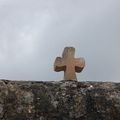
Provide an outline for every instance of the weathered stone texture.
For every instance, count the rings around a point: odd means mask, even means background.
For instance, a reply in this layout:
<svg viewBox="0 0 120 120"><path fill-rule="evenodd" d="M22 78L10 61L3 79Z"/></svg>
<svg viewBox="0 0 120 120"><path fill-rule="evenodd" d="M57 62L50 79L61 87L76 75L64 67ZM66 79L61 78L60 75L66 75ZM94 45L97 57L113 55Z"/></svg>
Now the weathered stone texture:
<svg viewBox="0 0 120 120"><path fill-rule="evenodd" d="M85 62L84 58L74 58L75 56L75 48L73 47L65 47L62 55L62 59L61 57L57 57L54 64L54 69L56 72L63 71L64 71L64 80L77 80L77 78L75 72L80 73L83 69L85 66Z"/></svg>
<svg viewBox="0 0 120 120"><path fill-rule="evenodd" d="M71 81L49 82L42 82L18 81L20 82L1 80L0 83L0 120L119 120L120 118L120 83L112 83L92 82L83 82Z"/></svg>

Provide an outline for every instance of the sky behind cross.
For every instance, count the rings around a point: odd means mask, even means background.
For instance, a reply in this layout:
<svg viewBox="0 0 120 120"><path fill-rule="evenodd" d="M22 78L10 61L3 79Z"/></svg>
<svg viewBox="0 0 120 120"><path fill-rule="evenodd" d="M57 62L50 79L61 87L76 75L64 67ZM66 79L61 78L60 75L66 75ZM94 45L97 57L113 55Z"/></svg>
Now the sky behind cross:
<svg viewBox="0 0 120 120"><path fill-rule="evenodd" d="M61 56L64 47L68 46L72 46L76 48L76 58L80 57L84 57L86 61L86 66L82 73L77 74L78 79L84 81L113 81L120 82L120 0L0 0L0 79L28 80L59 80L63 79L63 73L58 73L54 72L53 67L54 61L57 56Z"/></svg>

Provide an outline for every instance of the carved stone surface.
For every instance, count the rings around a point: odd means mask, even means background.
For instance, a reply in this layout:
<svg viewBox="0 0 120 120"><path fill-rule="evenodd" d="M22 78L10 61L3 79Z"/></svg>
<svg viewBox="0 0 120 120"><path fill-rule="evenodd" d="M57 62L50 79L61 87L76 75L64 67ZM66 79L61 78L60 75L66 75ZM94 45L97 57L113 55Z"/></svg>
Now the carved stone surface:
<svg viewBox="0 0 120 120"><path fill-rule="evenodd" d="M77 80L75 72L79 72L78 73L82 71L85 66L85 62L84 58L74 58L75 54L75 48L71 47L66 47L63 52L62 59L61 57L57 57L54 64L54 69L56 72L63 71L64 71L64 79L67 80Z"/></svg>
<svg viewBox="0 0 120 120"><path fill-rule="evenodd" d="M0 120L120 120L120 83L113 83L105 82L107 83L99 82L83 82L71 81L47 82L23 81L15 82L15 81L0 80Z"/></svg>

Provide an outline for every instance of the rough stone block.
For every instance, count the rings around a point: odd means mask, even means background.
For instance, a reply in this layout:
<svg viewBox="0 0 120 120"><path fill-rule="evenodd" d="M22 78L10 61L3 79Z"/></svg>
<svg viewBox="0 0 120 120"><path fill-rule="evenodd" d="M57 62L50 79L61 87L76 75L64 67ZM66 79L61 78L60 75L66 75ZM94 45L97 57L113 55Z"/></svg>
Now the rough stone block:
<svg viewBox="0 0 120 120"><path fill-rule="evenodd" d="M82 82L72 81L46 82L24 81L13 81L1 80L0 83L0 120L119 120L120 118L120 83L98 82Z"/></svg>

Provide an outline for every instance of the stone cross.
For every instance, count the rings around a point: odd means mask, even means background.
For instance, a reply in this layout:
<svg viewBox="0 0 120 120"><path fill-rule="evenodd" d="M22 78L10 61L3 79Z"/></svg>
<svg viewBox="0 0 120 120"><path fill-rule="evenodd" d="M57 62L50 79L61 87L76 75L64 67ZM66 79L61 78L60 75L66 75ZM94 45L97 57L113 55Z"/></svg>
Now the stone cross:
<svg viewBox="0 0 120 120"><path fill-rule="evenodd" d="M62 55L62 59L61 57L57 57L54 64L54 69L56 72L63 71L64 71L64 80L77 80L75 72L79 73L80 72L82 71L85 66L85 62L84 58L74 58L75 52L75 48L73 47L66 47L66 49L65 47Z"/></svg>

